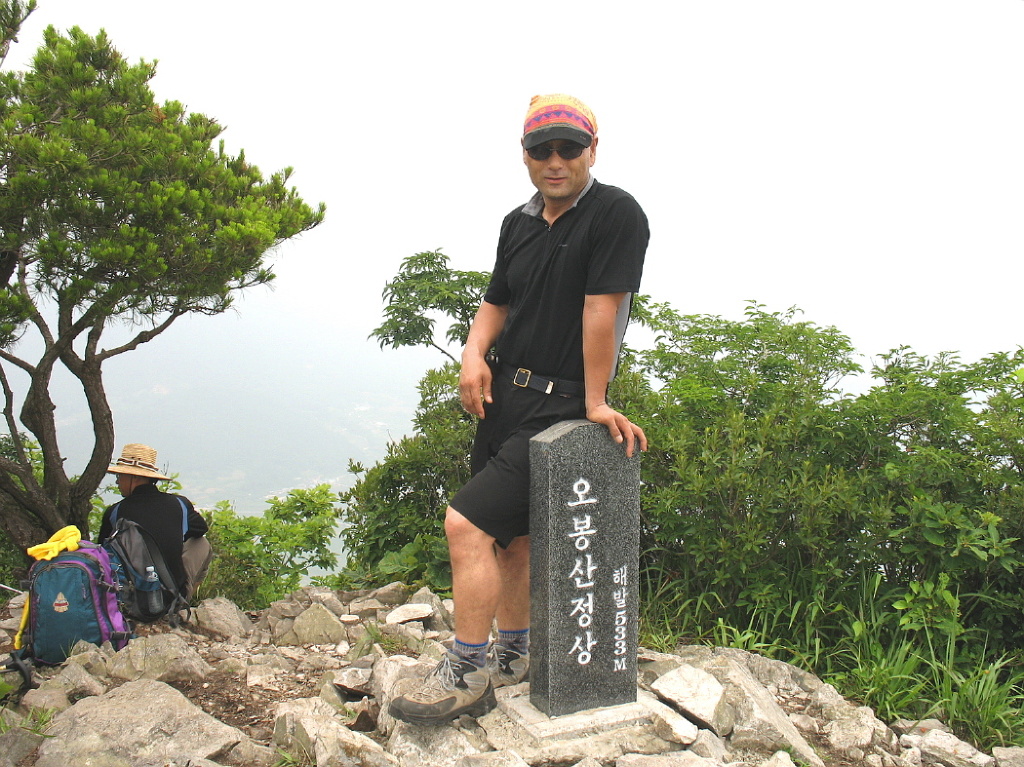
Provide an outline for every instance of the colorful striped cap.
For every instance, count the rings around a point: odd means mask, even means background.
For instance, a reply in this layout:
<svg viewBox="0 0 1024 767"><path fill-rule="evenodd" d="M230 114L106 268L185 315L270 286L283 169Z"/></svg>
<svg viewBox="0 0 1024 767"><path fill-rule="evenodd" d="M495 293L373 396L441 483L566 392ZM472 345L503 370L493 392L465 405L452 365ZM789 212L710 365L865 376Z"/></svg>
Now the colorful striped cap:
<svg viewBox="0 0 1024 767"><path fill-rule="evenodd" d="M550 140L557 139L570 140L585 146L590 146L597 131L597 122L591 110L581 101L567 94L535 95L531 100L524 124L523 145L528 149Z"/></svg>

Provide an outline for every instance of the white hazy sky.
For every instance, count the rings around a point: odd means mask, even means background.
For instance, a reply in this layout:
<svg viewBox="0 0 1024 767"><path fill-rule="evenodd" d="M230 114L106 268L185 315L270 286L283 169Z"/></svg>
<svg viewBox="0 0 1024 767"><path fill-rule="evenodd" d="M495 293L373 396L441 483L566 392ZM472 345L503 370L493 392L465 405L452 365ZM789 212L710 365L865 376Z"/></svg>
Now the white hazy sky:
<svg viewBox="0 0 1024 767"><path fill-rule="evenodd" d="M380 351L366 336L380 320L382 287L408 254L442 246L457 268L489 270L501 216L532 193L517 144L528 99L537 92L568 91L588 102L597 115L601 140L595 176L631 191L648 213L652 231L643 290L685 312L740 317L750 298L778 311L796 305L818 325L836 325L869 360L899 344L927 354L951 349L969 360L1021 345L1021 258L1024 241L1024 3L1019 0L703 0L573 3L390 2L378 3L92 0L40 0L6 66L21 69L48 24L106 32L128 58L160 61L153 87L160 100L178 100L226 125L225 141L267 172L292 165L295 184L307 201L328 203L327 223L276 253L277 288L248 293L229 316L183 322L139 352L109 366L107 379L119 440L151 443L198 504L231 498L257 511L259 497L319 481L344 484L347 460L373 461L410 426L416 379L440 358L422 351ZM88 430L80 407L61 409L69 467L81 463Z"/></svg>

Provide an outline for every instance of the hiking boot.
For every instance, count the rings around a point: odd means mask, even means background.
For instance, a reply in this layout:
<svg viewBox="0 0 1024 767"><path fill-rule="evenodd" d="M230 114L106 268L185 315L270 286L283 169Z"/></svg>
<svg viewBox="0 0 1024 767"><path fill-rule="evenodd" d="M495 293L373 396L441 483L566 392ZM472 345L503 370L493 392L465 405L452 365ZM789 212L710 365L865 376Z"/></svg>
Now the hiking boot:
<svg viewBox="0 0 1024 767"><path fill-rule="evenodd" d="M449 653L440 662L427 676L419 689L395 699L389 707L389 714L399 720L416 725L443 725L463 714L480 717L495 707L496 701L488 669L476 667L472 662Z"/></svg>
<svg viewBox="0 0 1024 767"><path fill-rule="evenodd" d="M492 645L488 658L487 666L494 688L518 684L527 678L529 670L529 653L521 653L498 643Z"/></svg>

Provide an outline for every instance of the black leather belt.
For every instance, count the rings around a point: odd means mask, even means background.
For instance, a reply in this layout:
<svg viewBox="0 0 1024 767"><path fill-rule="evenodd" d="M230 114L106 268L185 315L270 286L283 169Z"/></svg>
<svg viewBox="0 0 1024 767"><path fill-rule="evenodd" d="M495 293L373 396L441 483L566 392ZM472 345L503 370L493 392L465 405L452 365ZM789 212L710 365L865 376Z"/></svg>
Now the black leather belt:
<svg viewBox="0 0 1024 767"><path fill-rule="evenodd" d="M579 382L544 377L523 368L516 368L510 365L501 364L501 374L511 378L514 385L525 388L533 389L548 394L559 394L565 396L582 397L585 392L585 385Z"/></svg>

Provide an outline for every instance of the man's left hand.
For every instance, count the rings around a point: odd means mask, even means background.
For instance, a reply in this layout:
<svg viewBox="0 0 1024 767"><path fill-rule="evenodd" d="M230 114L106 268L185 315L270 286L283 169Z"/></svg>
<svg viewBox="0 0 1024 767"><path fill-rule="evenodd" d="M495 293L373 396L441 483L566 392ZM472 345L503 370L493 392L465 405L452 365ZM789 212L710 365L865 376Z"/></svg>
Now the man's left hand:
<svg viewBox="0 0 1024 767"><path fill-rule="evenodd" d="M648 447L647 439L642 428L632 422L625 416L604 403L587 409L587 420L605 425L616 443L625 443L627 457L633 456L634 446L638 444L642 452L646 451Z"/></svg>

